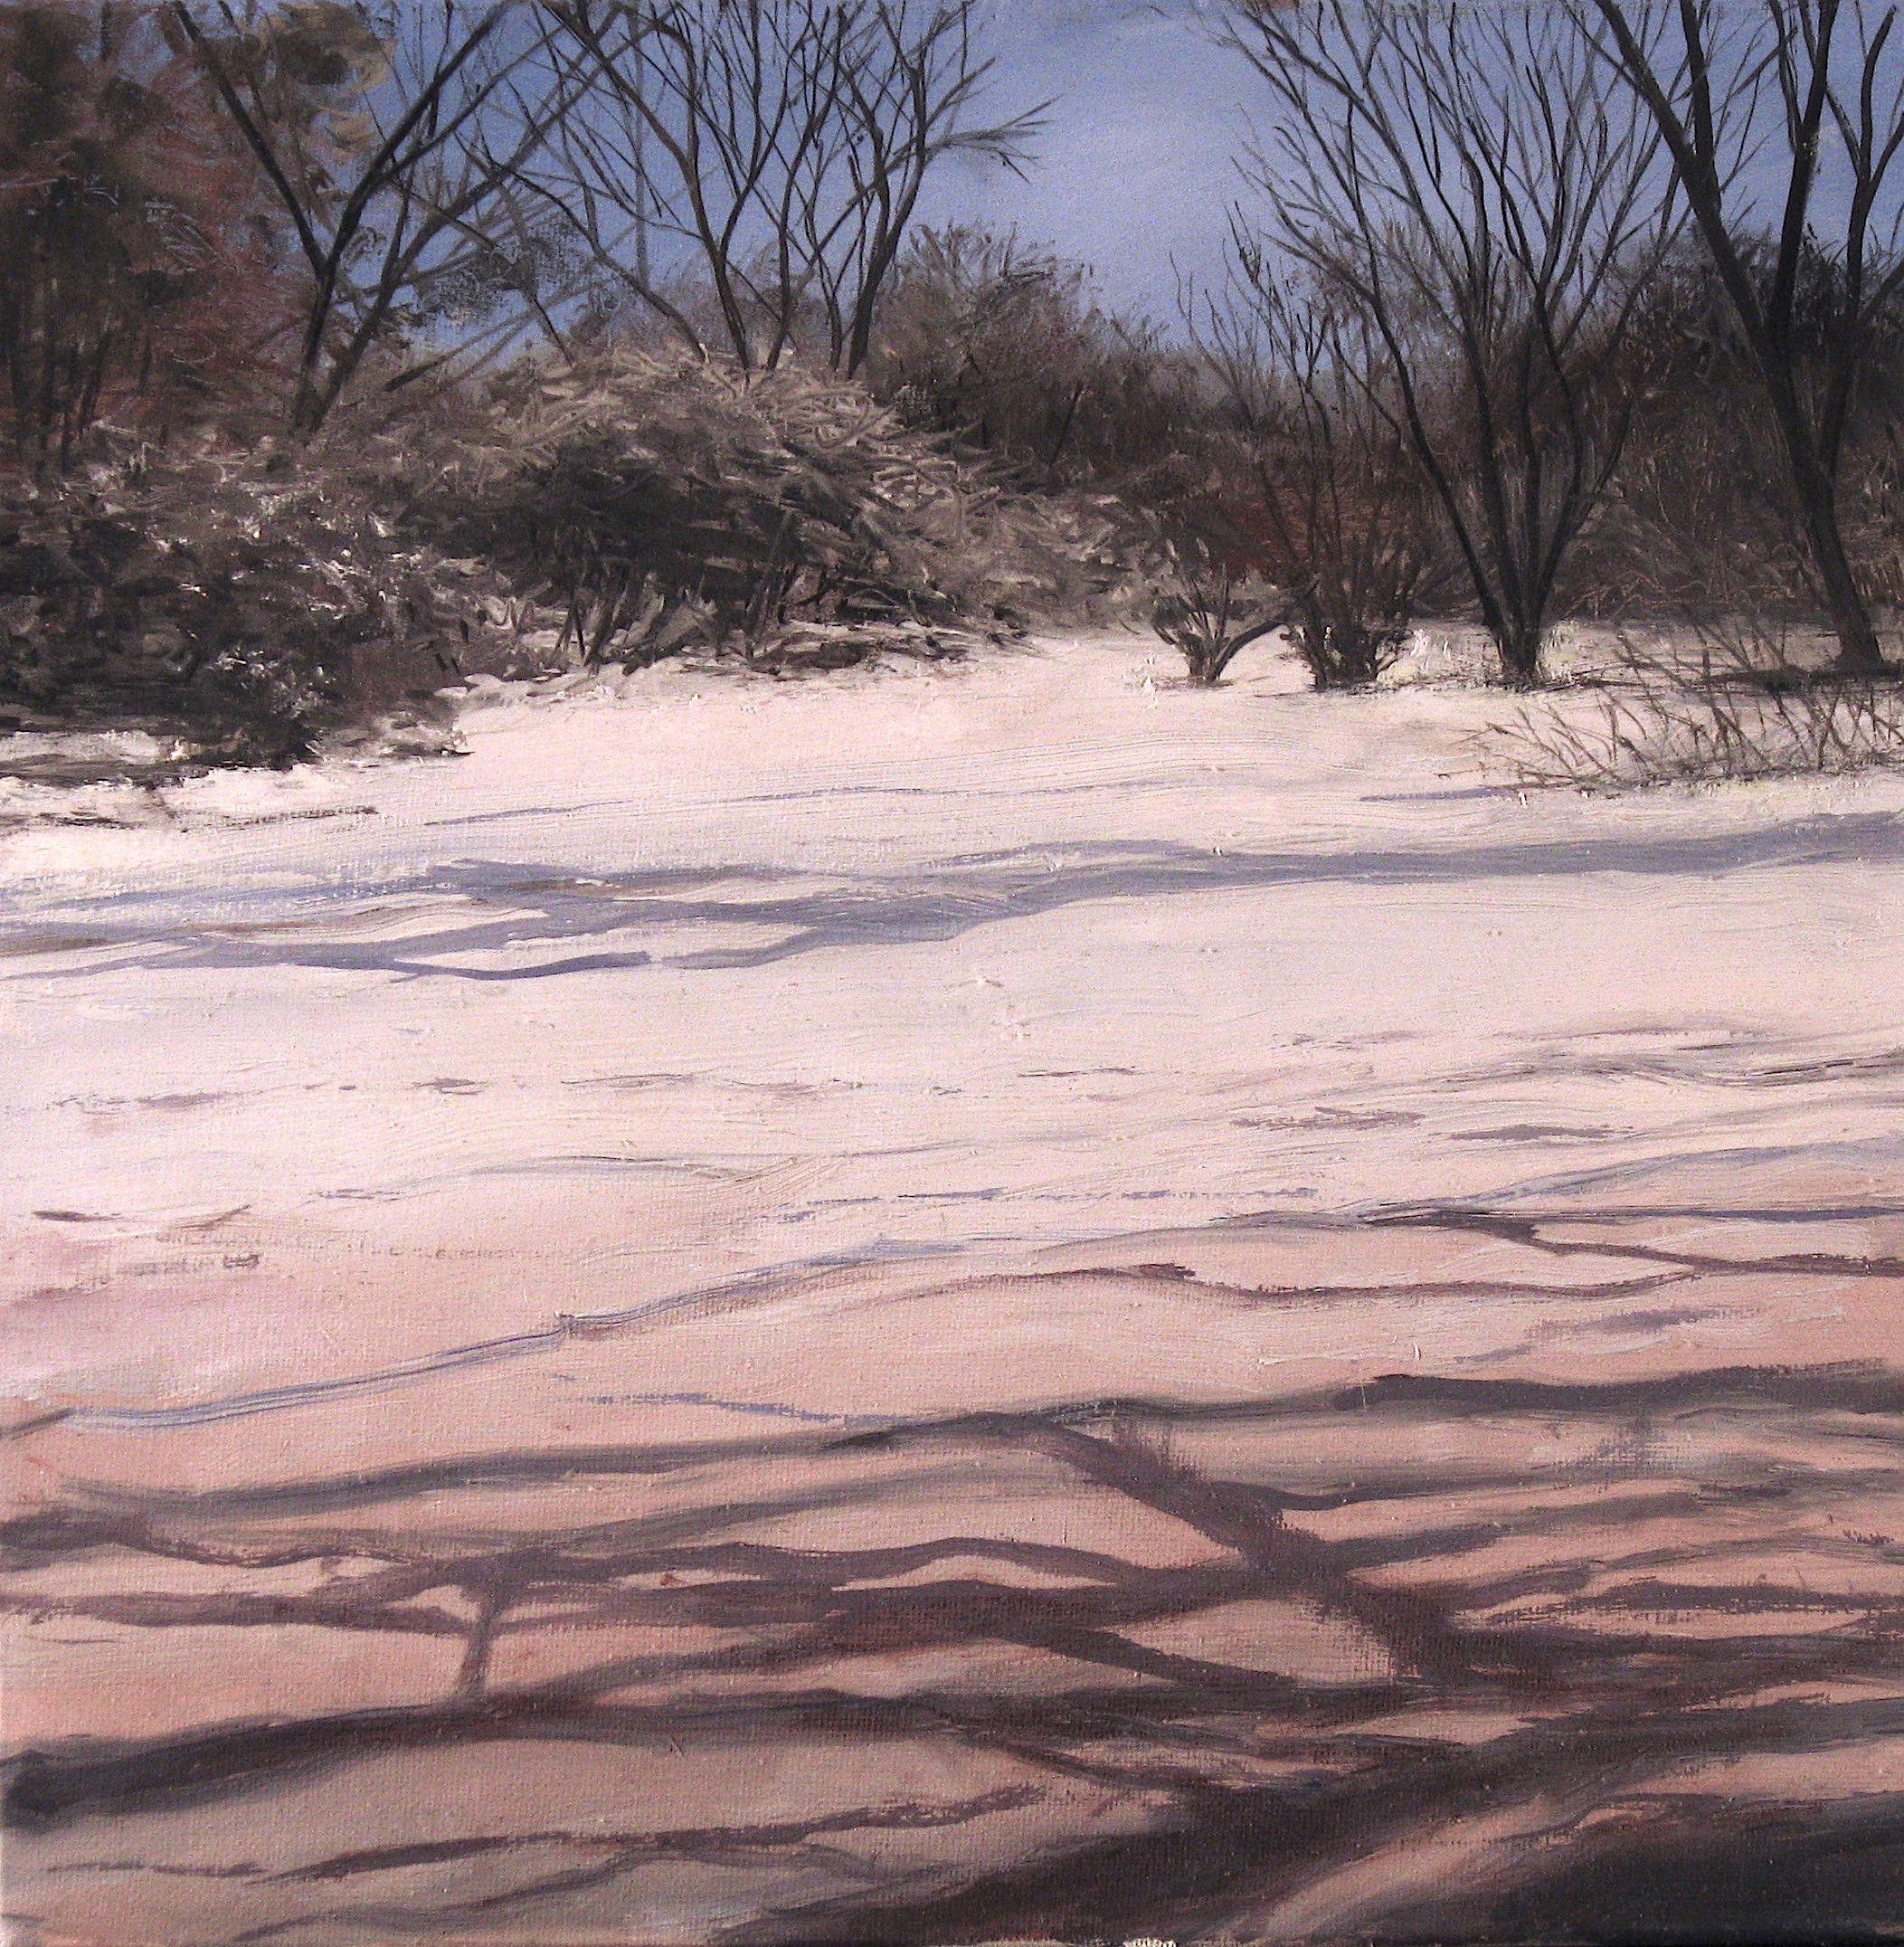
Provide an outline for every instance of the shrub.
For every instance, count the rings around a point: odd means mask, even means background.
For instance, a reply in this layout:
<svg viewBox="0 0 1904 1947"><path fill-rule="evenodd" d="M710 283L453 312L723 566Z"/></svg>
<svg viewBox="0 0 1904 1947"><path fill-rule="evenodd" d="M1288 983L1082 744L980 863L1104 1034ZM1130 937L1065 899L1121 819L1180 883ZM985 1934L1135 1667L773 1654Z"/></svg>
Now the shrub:
<svg viewBox="0 0 1904 1947"><path fill-rule="evenodd" d="M1193 362L1162 345L1151 328L1108 313L1094 301L1088 268L976 226L920 231L886 297L866 374L872 389L910 425L940 433L1004 465L1022 482L1037 487L1085 487L1151 506L1171 505L1183 489L1202 412Z"/></svg>
<svg viewBox="0 0 1904 1947"><path fill-rule="evenodd" d="M1689 239L1632 290L1633 322L1618 354L1617 382L1635 403L1633 428L1610 498L1569 567L1564 592L1572 612L1612 618L1687 614L1711 620L1747 613L1797 625L1830 608L1789 478L1788 458L1756 359L1742 337L1737 313L1702 246ZM1867 319L1838 437L1839 519L1852 570L1871 603L1893 603L1904 584L1898 573L1897 428L1904 388L1904 300L1895 297ZM1790 354L1808 394L1823 395L1833 335L1844 328L1851 298L1843 260L1810 238L1795 259ZM1777 240L1744 238L1739 242L1761 307L1776 305Z"/></svg>
<svg viewBox="0 0 1904 1947"><path fill-rule="evenodd" d="M641 664L689 647L732 649L771 663L791 635L943 651L963 622L1021 623L1042 611L1089 603L1118 581L1112 518L1102 509L1038 509L903 424L853 382L790 366L754 374L689 356L609 343L561 365L534 357L490 381L460 422L438 428L432 446L399 461L415 482L409 518L450 551L491 561L526 597L546 603L560 614L564 648L588 660Z"/></svg>
<svg viewBox="0 0 1904 1947"><path fill-rule="evenodd" d="M137 726L181 736L202 762L279 764L309 755L326 736L390 713L425 719L443 714L436 695L494 643L483 599L500 591L482 572L394 537L388 524L317 469L275 473L200 457L147 463L124 459L61 481L0 477L0 704L51 723Z"/></svg>
<svg viewBox="0 0 1904 1947"><path fill-rule="evenodd" d="M753 378L686 356L611 347L563 366L530 358L492 382L464 426L452 428L443 466L418 504L418 518L456 546L497 563L524 594L545 599L562 613L565 641L587 660L644 663L691 643L759 642L792 617L834 622L899 616L950 620L955 605L933 575L948 550L940 531L958 489L950 462L903 438L861 394L791 368Z"/></svg>
<svg viewBox="0 0 1904 1947"><path fill-rule="evenodd" d="M1215 687L1242 650L1281 627L1287 619L1288 604L1279 591L1242 576L1214 548L1180 543L1170 550L1171 569L1164 590L1155 601L1151 621L1158 634L1185 655L1190 683L1198 687Z"/></svg>

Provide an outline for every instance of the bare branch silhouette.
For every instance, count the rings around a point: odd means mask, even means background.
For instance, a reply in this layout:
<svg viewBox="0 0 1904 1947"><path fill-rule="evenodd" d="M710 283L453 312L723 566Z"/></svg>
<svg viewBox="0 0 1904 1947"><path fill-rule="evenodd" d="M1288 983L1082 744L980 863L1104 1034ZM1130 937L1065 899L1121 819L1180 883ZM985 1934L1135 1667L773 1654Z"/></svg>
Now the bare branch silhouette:
<svg viewBox="0 0 1904 1947"><path fill-rule="evenodd" d="M698 349L703 333L662 288L654 263L657 239L708 281L722 340L744 367L772 368L810 334L829 366L850 375L867 358L878 299L893 271L927 178L946 158L963 153L1017 167L1041 123L1036 109L993 126L970 119L991 70L976 47L982 0L542 0L566 71L587 76L594 95L535 176L568 224L627 290Z"/></svg>
<svg viewBox="0 0 1904 1947"><path fill-rule="evenodd" d="M1302 267L1335 301L1367 318L1384 355L1368 378L1368 398L1413 448L1437 495L1509 681L1535 682L1561 565L1605 495L1625 443L1634 401L1613 367L1645 274L1672 242L1677 205L1662 193L1656 130L1566 17L1543 8L1311 0L1297 7L1243 6L1223 36L1262 80L1274 118L1243 164L1264 213L1239 219L1249 249Z"/></svg>

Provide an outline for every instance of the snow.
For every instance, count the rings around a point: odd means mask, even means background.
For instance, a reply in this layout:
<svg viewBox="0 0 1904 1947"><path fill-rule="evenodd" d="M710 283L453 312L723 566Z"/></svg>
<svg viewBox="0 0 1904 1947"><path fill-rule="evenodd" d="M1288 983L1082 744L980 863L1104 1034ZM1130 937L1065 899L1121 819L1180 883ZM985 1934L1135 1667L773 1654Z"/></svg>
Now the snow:
<svg viewBox="0 0 1904 1947"><path fill-rule="evenodd" d="M1239 1218L1596 1192L1628 1202L1716 1170L1735 1203L1887 1181L1904 1061L1896 893L1904 849L1904 781L1882 775L1610 797L1517 792L1490 780L1473 739L1499 697L1429 684L1343 698L1302 694L1291 664L1264 660L1217 691L1187 689L1154 642L1115 636L1048 642L949 668L877 669L783 684L672 669L472 709L462 759L204 776L146 796L137 823L27 824L6 842L9 1060L1 1182L20 1376L61 1396L153 1401L368 1371L459 1344L807 1267L1004 1254Z"/></svg>
<svg viewBox="0 0 1904 1947"><path fill-rule="evenodd" d="M1596 798L1503 788L1474 743L1501 699L1435 680L1324 699L1267 659L1208 693L1124 635L783 684L676 669L472 703L465 758L19 790L5 802L1 1201L17 1522L5 1531L11 1903L59 1939L166 1942L432 1935L501 1942L951 1937L932 1903L975 1888L988 1937L1045 1938L1051 1914L1104 1910L1106 1938L1469 1938L1492 1902L1536 1895L1610 1833L1679 1834L1695 1864L1764 1800L1823 1835L1784 1937L1822 1937L1897 1905L1883 1854L1845 1851L1904 1728L1896 1654L1899 1315L1903 779L1884 775Z"/></svg>

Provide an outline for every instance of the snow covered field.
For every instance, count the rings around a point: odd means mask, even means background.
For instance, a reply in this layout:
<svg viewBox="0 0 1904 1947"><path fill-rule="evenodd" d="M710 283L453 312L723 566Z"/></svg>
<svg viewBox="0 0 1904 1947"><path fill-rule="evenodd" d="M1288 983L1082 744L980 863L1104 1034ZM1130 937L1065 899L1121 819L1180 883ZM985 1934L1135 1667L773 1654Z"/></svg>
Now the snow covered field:
<svg viewBox="0 0 1904 1947"><path fill-rule="evenodd" d="M477 712L469 758L354 772L212 776L167 794L176 824L129 831L41 823L11 840L4 1194L24 1370L38 1381L128 1401L254 1388L287 1372L358 1372L450 1342L527 1329L801 1263L1045 1245L1238 1216L1524 1195L1596 1179L1631 1202L1663 1173L1886 1185L1902 1075L1904 782L1885 779L1602 799L1490 789L1464 739L1501 700L1434 689L1340 699L1285 693L1284 670L1209 694L1170 687L1170 661L1117 639L969 665L786 685L636 679L626 698ZM363 1294L312 1305L312 1279Z"/></svg>
<svg viewBox="0 0 1904 1947"><path fill-rule="evenodd" d="M7 1039L0 1170L17 1500L9 1738L16 1749L10 1903L47 1942L764 1939L1534 1937L1542 1913L1629 1907L1671 1829L1672 1885L1748 1800L1809 1861L1818 1823L1890 1804L1904 1745L1903 1392L1888 1378L1904 1283L1904 779L1884 776L1610 797L1519 793L1482 771L1471 739L1502 699L1446 687L1316 698L1272 661L1201 693L1151 643L1116 637L781 685L657 670L604 689L472 708L465 758L1 797ZM1893 1850L1868 1836L1796 1927L1898 1911Z"/></svg>

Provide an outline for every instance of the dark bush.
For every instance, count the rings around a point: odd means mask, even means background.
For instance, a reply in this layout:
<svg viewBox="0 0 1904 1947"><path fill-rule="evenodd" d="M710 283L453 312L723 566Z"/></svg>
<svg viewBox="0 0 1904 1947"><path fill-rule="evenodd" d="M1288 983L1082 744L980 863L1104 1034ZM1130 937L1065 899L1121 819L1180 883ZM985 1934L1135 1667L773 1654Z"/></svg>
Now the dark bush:
<svg viewBox="0 0 1904 1947"><path fill-rule="evenodd" d="M493 578L394 537L388 524L315 470L272 474L204 458L97 466L83 476L48 483L0 476L0 704L43 723L137 726L177 736L201 762L280 764L309 755L328 735L390 715L426 719L442 714L435 695L494 644L482 598L497 591Z"/></svg>
<svg viewBox="0 0 1904 1947"><path fill-rule="evenodd" d="M1416 618L1449 596L1457 582L1445 528L1417 458L1404 432L1400 375L1378 331L1312 281L1286 282L1260 255L1238 245L1227 285L1187 317L1218 385L1229 424L1216 449L1202 508L1204 527L1285 594L1289 637L1319 690L1370 687L1398 660Z"/></svg>
<svg viewBox="0 0 1904 1947"><path fill-rule="evenodd" d="M1700 250L1686 245L1644 278L1618 361L1617 384L1634 403L1632 432L1610 495L1568 568L1563 594L1570 612L1602 619L1667 619L1702 628L1748 613L1781 626L1803 625L1828 610L1764 382L1716 272ZM1871 316L1842 427L1840 524L1853 571L1871 603L1894 605L1904 590L1899 538L1904 528L1897 439L1904 400L1904 305ZM1791 361L1801 383L1814 393L1826 383L1824 347L1848 304L1843 265L1814 239L1798 255ZM1740 247L1765 303L1769 303L1776 251L1772 239L1747 240Z"/></svg>
<svg viewBox="0 0 1904 1947"><path fill-rule="evenodd" d="M1173 504L1196 470L1196 437L1203 414L1194 359L1163 343L1151 328L1106 311L1095 301L1088 268L975 226L922 230L886 296L865 375L873 391L909 424L940 433L1008 467L1018 480L1038 488L1084 487L1154 508Z"/></svg>
<svg viewBox="0 0 1904 1947"><path fill-rule="evenodd" d="M1170 564L1152 609L1152 625L1160 637L1184 654L1189 682L1199 689L1216 687L1241 651L1281 628L1289 620L1289 603L1280 590L1242 575L1209 545L1180 541L1170 550Z"/></svg>
<svg viewBox="0 0 1904 1947"><path fill-rule="evenodd" d="M18 460L42 470L72 465L95 419L112 415L156 433L202 418L212 403L244 394L262 375L270 344L289 318L289 288L271 261L271 237L253 175L234 157L196 71L166 45L156 7L71 0L37 0L0 9L0 432Z"/></svg>

